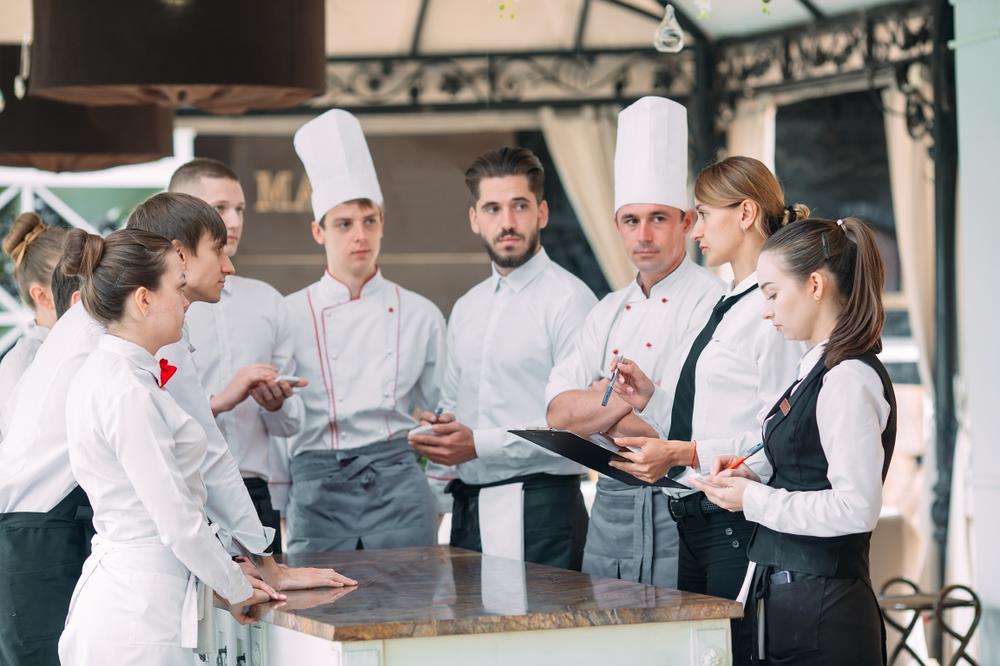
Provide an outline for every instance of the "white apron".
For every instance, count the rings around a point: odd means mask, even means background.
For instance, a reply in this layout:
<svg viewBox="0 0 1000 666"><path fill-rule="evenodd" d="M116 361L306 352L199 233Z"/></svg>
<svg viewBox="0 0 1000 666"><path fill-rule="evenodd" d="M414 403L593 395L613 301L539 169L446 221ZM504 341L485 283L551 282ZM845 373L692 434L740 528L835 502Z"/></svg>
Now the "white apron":
<svg viewBox="0 0 1000 666"><path fill-rule="evenodd" d="M199 618L211 615L211 590L200 583L175 556L170 549L155 539L127 543L113 542L98 536L93 539L92 554L86 561L71 600L65 628L59 642L59 655L62 666L95 666L101 664L142 664L146 666L190 666L199 637Z"/></svg>

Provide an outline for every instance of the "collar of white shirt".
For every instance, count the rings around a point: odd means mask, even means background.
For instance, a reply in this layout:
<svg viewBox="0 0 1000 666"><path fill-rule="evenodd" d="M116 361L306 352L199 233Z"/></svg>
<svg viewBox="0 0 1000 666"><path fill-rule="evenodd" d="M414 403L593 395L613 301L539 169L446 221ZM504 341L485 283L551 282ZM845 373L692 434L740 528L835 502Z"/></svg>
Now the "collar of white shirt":
<svg viewBox="0 0 1000 666"><path fill-rule="evenodd" d="M741 293L757 283L757 272L753 272L738 284L730 283L729 288L726 294L726 297L736 294Z"/></svg>
<svg viewBox="0 0 1000 666"><path fill-rule="evenodd" d="M810 372L822 356L827 344L828 340L824 340L815 346L806 353L799 362L798 373L798 379L801 380Z"/></svg>
<svg viewBox="0 0 1000 666"><path fill-rule="evenodd" d="M640 283L641 275L637 274L635 279L629 285L630 290L627 298L627 302L631 302L664 297L670 293L684 278L690 269L694 264L689 258L685 257L675 269L652 286L648 297L644 294Z"/></svg>
<svg viewBox="0 0 1000 666"><path fill-rule="evenodd" d="M103 334L98 342L98 348L122 356L140 368L149 372L159 386L160 371L158 362L149 352L132 342L110 334Z"/></svg>
<svg viewBox="0 0 1000 666"><path fill-rule="evenodd" d="M327 270L323 275L319 283L320 292L324 298L336 304L351 301L351 294L348 286L336 278ZM378 269L375 274L363 285L359 295L359 299L373 295L384 287L386 281Z"/></svg>
<svg viewBox="0 0 1000 666"><path fill-rule="evenodd" d="M529 284L547 268L551 261L543 247L542 247L532 258L505 276L500 275L495 265L492 265L492 272L491 279L493 292L497 290L502 279L516 294Z"/></svg>

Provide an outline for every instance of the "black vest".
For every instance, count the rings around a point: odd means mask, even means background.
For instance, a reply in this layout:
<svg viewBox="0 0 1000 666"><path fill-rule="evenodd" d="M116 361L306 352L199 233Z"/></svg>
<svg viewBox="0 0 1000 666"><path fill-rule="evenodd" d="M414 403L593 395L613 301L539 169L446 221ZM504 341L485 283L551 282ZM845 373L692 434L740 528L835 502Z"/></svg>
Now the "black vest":
<svg viewBox="0 0 1000 666"><path fill-rule="evenodd" d="M828 478L828 462L821 445L816 416L817 399L827 370L822 358L790 397L791 387L770 411L765 433L765 453L774 470L769 486L792 491L818 491L832 488ZM748 553L751 560L776 569L839 578L869 578L869 548L871 533L862 533L831 537L820 537L786 534L758 525L751 540ZM872 351L855 358L874 369L882 381L885 399L891 407L887 423L881 437L884 454L882 476L883 482L893 454L896 432L896 402L893 388L885 368ZM787 398L790 408L787 414L781 412L780 405Z"/></svg>

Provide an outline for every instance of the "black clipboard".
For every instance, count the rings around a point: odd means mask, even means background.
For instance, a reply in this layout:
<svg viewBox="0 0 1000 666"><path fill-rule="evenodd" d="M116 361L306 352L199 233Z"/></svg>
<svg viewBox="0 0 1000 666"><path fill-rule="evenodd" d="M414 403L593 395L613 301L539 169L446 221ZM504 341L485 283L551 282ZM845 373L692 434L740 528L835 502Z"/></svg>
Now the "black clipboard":
<svg viewBox="0 0 1000 666"><path fill-rule="evenodd" d="M640 480L620 470L613 468L608 464L612 459L625 460L616 454L613 443L601 444L568 431L537 428L539 429L509 430L508 432L600 473L632 486L656 486L691 490L690 487L665 477L652 484Z"/></svg>

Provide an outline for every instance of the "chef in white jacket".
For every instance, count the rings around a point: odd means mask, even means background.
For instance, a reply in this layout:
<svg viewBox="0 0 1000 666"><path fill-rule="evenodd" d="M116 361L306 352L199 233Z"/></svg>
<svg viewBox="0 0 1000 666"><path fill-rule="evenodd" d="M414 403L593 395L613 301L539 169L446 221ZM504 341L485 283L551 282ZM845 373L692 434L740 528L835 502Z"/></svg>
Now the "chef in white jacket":
<svg viewBox="0 0 1000 666"><path fill-rule="evenodd" d="M186 281L182 260L168 240L147 232L125 229L104 238L75 229L68 237L64 270L81 275L83 305L108 331L71 381L66 412L71 470L91 500L97 534L72 598L59 650L62 665L128 663L178 666L191 663L198 636L199 606L204 614L209 599L201 598L199 580L228 601L234 617L247 622L243 606L270 600L268 592L253 589L246 575L229 555L208 522L205 507L207 493L200 469L206 454L205 431L163 390L171 375L153 356L161 347L179 339L187 302L184 292Z"/></svg>
<svg viewBox="0 0 1000 666"><path fill-rule="evenodd" d="M546 392L549 425L586 435L602 431L617 435L655 436L655 432L618 396L612 396L607 408L601 406L613 359L623 355L636 363L655 382L660 382L672 356L686 350L724 290L722 281L686 257L685 236L694 223L687 196L687 136L686 109L675 102L659 97L644 97L619 113L615 166L615 224L638 275L629 285L604 297L589 314L575 342L574 351L553 369ZM678 534L664 495L652 486L630 486L609 477L600 477L581 569L588 573L676 588L678 560Z"/></svg>
<svg viewBox="0 0 1000 666"><path fill-rule="evenodd" d="M425 298L382 277L377 263L385 224L382 193L359 121L347 111L333 109L310 121L296 132L293 143L312 185L313 239L325 249L327 265L321 279L286 298L293 327L297 373L311 381L300 393L306 408L305 425L289 441L291 487L287 521L289 552L424 546L436 544L436 506L430 487L405 437L417 424L412 415L416 408L433 410L437 405L445 358L445 323L439 309Z"/></svg>

